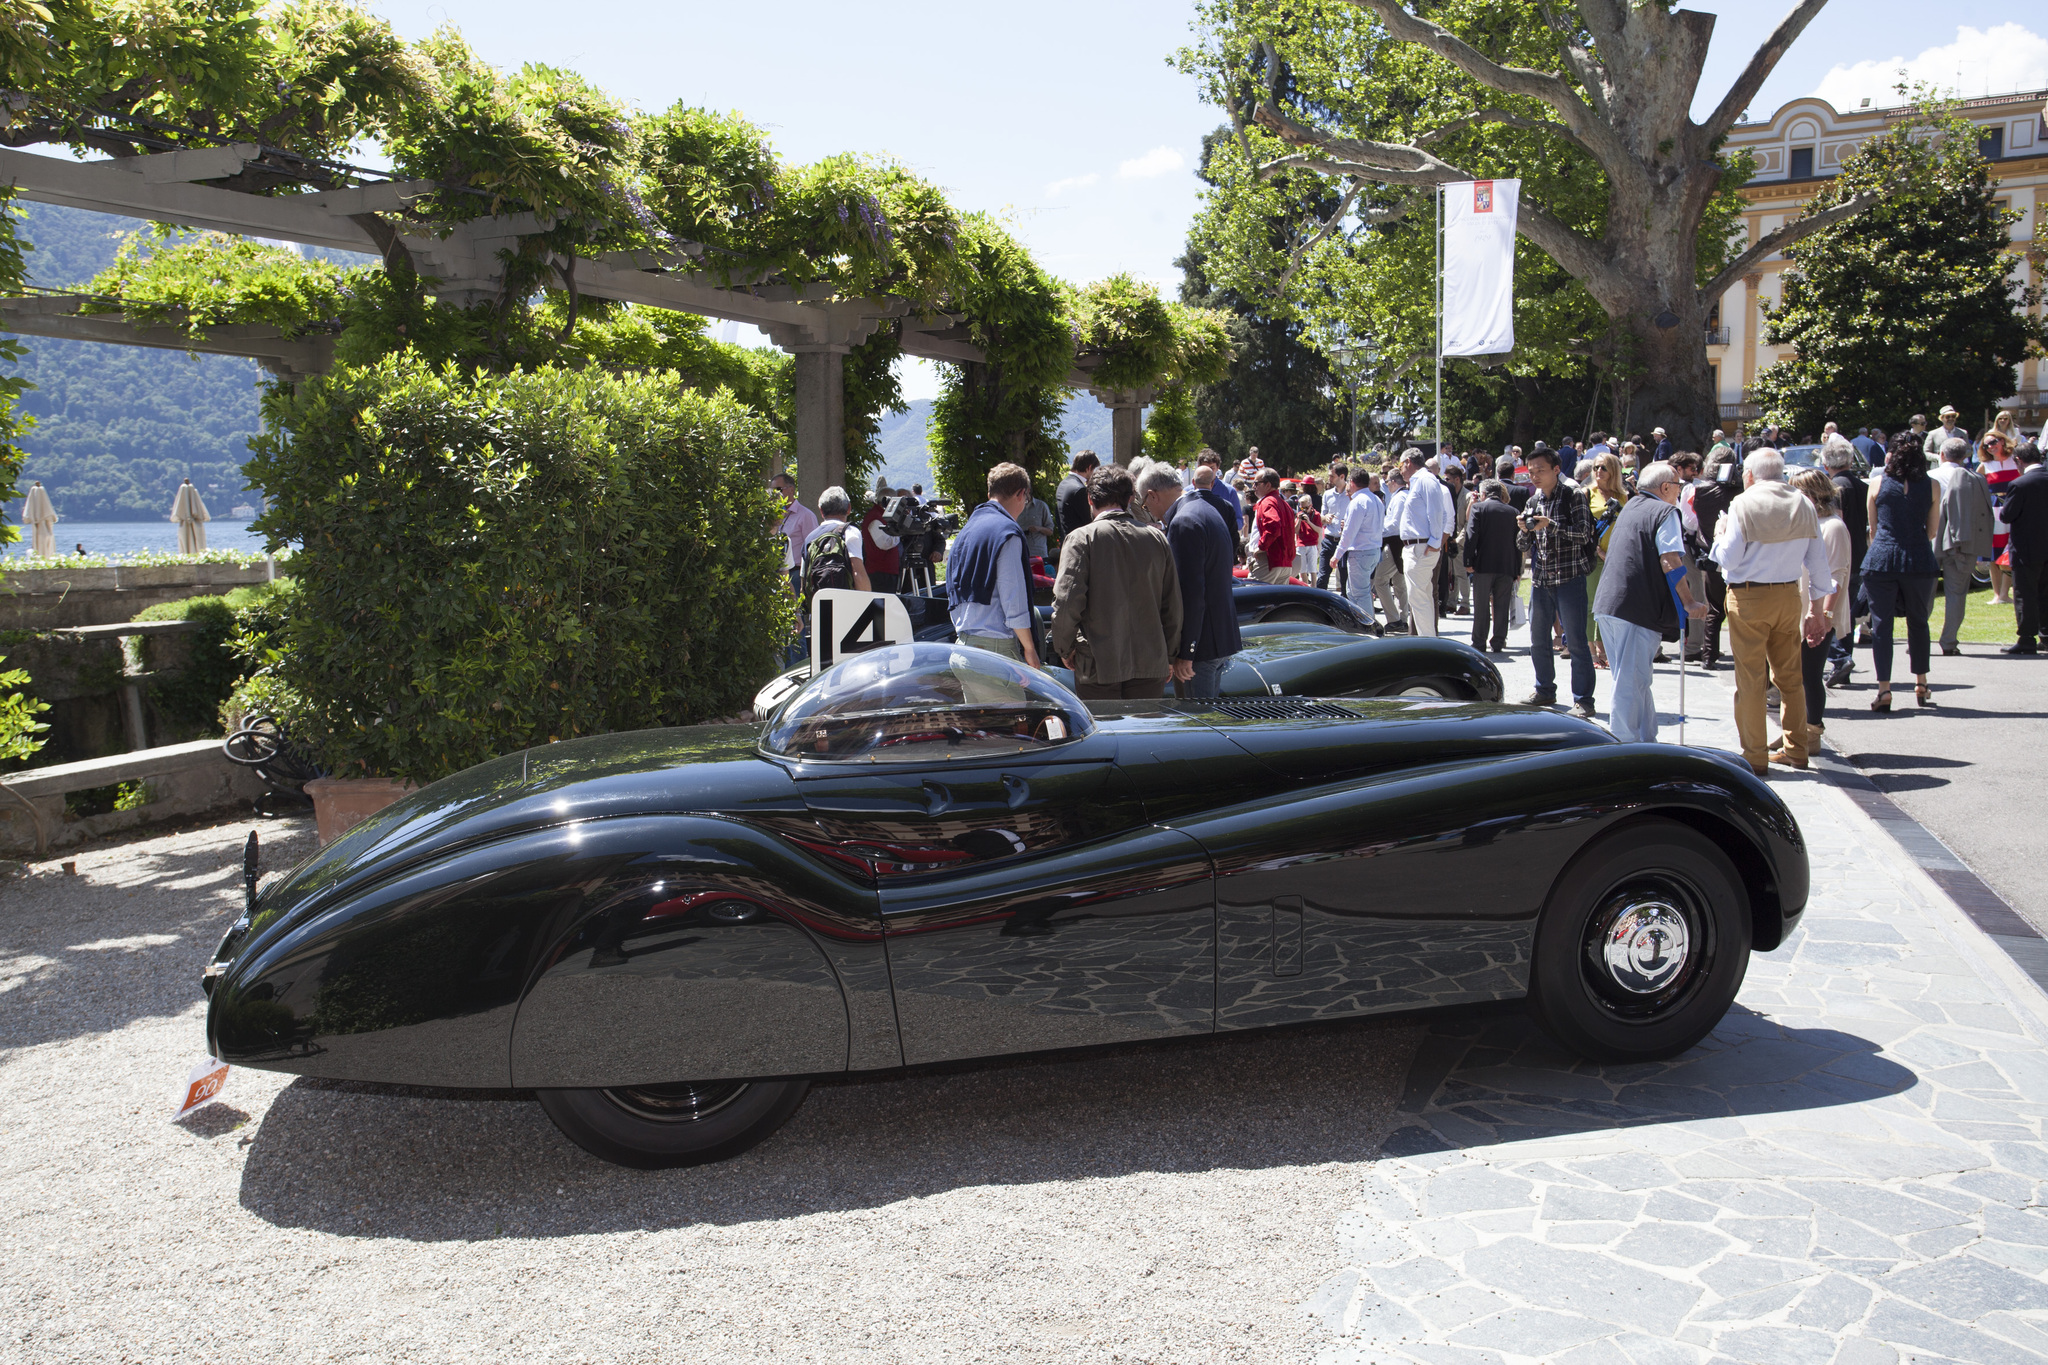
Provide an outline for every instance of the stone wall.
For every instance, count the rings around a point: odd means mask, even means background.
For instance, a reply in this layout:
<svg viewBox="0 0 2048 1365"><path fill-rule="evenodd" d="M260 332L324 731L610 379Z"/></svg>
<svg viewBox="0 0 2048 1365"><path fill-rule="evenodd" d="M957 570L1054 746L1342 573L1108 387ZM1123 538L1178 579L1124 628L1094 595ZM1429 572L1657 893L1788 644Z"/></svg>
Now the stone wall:
<svg viewBox="0 0 2048 1365"><path fill-rule="evenodd" d="M14 570L0 574L0 630L41 630L125 623L150 606L191 597L218 594L236 586L265 581L273 576L272 562L267 560L246 564L187 564L77 568L56 567Z"/></svg>
<svg viewBox="0 0 2048 1365"><path fill-rule="evenodd" d="M162 820L246 807L266 789L252 769L229 762L216 738L12 774L4 782L9 794L0 798L0 855L27 856L37 853L39 822L44 845L53 851L108 834ZM80 817L66 809L65 794L113 786L127 782L143 782L145 803L134 809Z"/></svg>

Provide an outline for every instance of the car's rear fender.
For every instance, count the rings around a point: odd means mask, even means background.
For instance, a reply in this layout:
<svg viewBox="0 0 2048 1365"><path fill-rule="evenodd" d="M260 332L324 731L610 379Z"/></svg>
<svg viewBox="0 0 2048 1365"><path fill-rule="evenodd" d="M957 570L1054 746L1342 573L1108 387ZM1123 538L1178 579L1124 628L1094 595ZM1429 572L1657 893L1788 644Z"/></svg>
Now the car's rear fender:
<svg viewBox="0 0 2048 1365"><path fill-rule="evenodd" d="M701 1078L709 1056L737 1057L759 1072L842 1071L851 1057L886 1066L899 1056L873 891L766 832L735 820L705 816L647 816L570 823L456 851L292 922L228 965L212 992L207 1033L215 1055L237 1064L335 1078L445 1086L570 1084L572 1051L599 1085Z"/></svg>

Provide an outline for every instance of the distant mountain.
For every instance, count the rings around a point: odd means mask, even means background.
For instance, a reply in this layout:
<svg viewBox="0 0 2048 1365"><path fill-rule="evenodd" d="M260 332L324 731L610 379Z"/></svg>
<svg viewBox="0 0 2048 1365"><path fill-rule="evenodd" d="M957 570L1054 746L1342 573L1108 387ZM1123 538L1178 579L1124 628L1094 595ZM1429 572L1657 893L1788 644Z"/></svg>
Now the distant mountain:
<svg viewBox="0 0 2048 1365"><path fill-rule="evenodd" d="M935 486L931 471L927 436L932 400L913 401L906 412L885 415L877 437L883 460L882 472L892 487L908 487L921 482L929 492ZM1071 450L1094 449L1107 462L1113 447L1110 410L1085 391L1070 394L1063 413L1062 430Z"/></svg>
<svg viewBox="0 0 2048 1365"><path fill-rule="evenodd" d="M61 517L79 521L157 520L167 515L179 481L189 476L217 515L245 496L240 467L248 458L247 441L260 427L257 384L261 373L253 360L54 339L24 337L29 353L20 363L5 366L37 385L20 402L37 423L20 444L29 453L19 486L43 480ZM145 222L44 204L29 204L19 234L35 247L26 255L30 278L36 285L76 288L113 263L122 239Z"/></svg>

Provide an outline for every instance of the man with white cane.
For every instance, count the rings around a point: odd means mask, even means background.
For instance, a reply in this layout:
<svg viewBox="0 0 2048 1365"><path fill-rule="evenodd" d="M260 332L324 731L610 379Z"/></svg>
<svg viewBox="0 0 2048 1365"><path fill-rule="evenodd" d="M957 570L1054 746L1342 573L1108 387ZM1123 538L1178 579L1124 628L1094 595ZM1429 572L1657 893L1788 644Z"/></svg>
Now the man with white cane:
<svg viewBox="0 0 2048 1365"><path fill-rule="evenodd" d="M1685 581L1682 528L1676 506L1684 482L1669 462L1651 464L1638 478L1638 496L1625 505L1610 534L1604 570L1593 607L1608 654L1615 692L1610 711L1610 729L1623 742L1655 742L1658 725L1653 693L1654 659L1661 641L1679 639L1693 601ZM1683 653L1681 649L1681 727L1683 723Z"/></svg>

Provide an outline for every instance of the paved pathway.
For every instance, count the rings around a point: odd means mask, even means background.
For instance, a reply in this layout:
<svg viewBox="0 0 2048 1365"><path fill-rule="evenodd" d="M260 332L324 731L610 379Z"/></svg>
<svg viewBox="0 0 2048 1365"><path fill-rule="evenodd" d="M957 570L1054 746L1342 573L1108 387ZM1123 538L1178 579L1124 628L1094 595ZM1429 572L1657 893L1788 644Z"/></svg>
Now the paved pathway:
<svg viewBox="0 0 2048 1365"><path fill-rule="evenodd" d="M1708 1044L1668 1064L1597 1068L1560 1054L1516 1016L1434 1028L1412 1068L1400 1126L1333 1234L1331 1273L1302 1306L1325 1330L1324 1362L1567 1362L1571 1365L1685 1365L1713 1361L1871 1365L1895 1361L2048 1362L2048 1152L2040 1143L2048 1096L2048 999L1843 792L1812 772L1773 779L1798 816L1813 854L1815 896L1802 927L1780 950L1753 959L1740 1002ZM1728 693L1693 676L1688 742L1734 747ZM1659 703L1675 722L1676 672L1659 670ZM1509 687L1527 689L1526 655L1516 656Z"/></svg>
<svg viewBox="0 0 2048 1365"><path fill-rule="evenodd" d="M1885 793L1938 836L2038 928L2048 929L2048 879L2038 875L2039 850L2028 834L2041 805L2043 757L2048 754L2048 656L2003 657L1992 644L1963 643L1960 657L1934 657L1930 678L1939 707L1927 712L1915 707L1902 646L1896 667L1905 685L1897 690L1891 714L1874 714L1867 709L1875 691L1869 650L1857 650L1852 687L1830 692L1829 740Z"/></svg>

